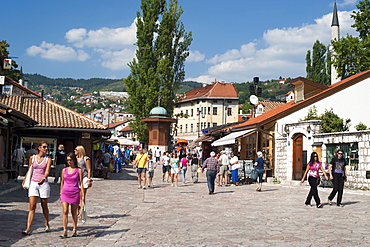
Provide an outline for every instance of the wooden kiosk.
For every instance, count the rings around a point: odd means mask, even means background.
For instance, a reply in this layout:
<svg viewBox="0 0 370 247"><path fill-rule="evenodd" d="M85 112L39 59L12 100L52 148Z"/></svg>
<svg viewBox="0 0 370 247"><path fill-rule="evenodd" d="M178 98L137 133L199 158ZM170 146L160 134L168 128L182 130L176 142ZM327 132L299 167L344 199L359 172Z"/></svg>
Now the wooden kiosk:
<svg viewBox="0 0 370 247"><path fill-rule="evenodd" d="M177 120L171 118L168 114L165 108L159 106L153 108L150 112L148 117L141 120L143 122L147 123L148 127L149 133L148 149L156 150L158 147L162 154L165 151L169 151L170 141L170 125Z"/></svg>

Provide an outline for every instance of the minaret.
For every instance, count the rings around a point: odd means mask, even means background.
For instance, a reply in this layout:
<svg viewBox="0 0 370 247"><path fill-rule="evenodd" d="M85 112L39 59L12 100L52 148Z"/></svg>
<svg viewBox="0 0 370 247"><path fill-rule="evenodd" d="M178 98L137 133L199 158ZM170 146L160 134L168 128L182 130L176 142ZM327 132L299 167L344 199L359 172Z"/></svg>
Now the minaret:
<svg viewBox="0 0 370 247"><path fill-rule="evenodd" d="M336 1L334 4L334 6L333 15L331 27L332 33L332 41L338 41L340 36L339 21L337 11ZM331 83L332 85L340 81L342 79L340 78L339 78L338 74L334 66L332 64L331 66ZM330 49L332 54L331 58L333 62L335 52L332 48Z"/></svg>

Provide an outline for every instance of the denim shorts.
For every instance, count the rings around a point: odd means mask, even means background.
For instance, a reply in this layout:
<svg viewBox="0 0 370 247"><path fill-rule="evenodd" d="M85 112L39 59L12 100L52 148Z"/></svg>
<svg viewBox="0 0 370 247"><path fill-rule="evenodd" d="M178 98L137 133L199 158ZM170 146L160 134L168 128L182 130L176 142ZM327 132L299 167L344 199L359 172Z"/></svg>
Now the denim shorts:
<svg viewBox="0 0 370 247"><path fill-rule="evenodd" d="M146 168L137 168L137 172L138 174L145 173L146 173Z"/></svg>

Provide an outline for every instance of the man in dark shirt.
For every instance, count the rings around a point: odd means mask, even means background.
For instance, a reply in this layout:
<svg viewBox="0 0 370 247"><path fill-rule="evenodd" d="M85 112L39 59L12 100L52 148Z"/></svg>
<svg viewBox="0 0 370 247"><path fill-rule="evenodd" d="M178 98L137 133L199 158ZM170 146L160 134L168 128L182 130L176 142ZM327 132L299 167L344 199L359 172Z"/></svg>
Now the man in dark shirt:
<svg viewBox="0 0 370 247"><path fill-rule="evenodd" d="M344 151L340 148L337 152L337 157L333 157L333 158L330 163L329 168L330 179L332 180L333 184L333 189L331 193L328 198L329 204L330 205L332 205L332 201L336 194L338 193L337 198L337 206L342 207L343 207L342 200L343 193L344 183L346 180L346 171L345 166L346 168L347 163L344 157Z"/></svg>
<svg viewBox="0 0 370 247"><path fill-rule="evenodd" d="M55 162L55 176L54 183L58 183L59 178L61 178L61 173L63 169L64 167L65 169L66 159L66 154L64 149L64 145L62 144L60 144L56 153Z"/></svg>
<svg viewBox="0 0 370 247"><path fill-rule="evenodd" d="M212 151L210 154L211 157L207 158L204 162L202 168L202 172L204 172L204 169L207 169L206 173L209 195L214 194L215 183L215 179L218 172L219 172L220 168L218 164L218 160L215 157L215 152Z"/></svg>

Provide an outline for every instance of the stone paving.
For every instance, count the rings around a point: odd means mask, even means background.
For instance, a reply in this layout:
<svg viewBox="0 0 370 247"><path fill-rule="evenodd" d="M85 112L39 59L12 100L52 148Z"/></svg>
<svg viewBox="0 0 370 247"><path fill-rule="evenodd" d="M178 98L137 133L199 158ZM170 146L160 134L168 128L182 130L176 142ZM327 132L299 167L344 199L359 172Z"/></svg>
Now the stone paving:
<svg viewBox="0 0 370 247"><path fill-rule="evenodd" d="M253 184L230 187L216 187L215 195L208 195L205 174L200 174L200 183L194 184L190 182L174 187L161 181L161 167L157 167L155 175L155 188L138 189L136 174L132 168L125 168L122 173L112 175L110 179L94 181L92 188L88 190L87 199L88 220L85 224L79 223L78 230L79 236L74 238L59 239L62 230L61 207L59 200L59 185L51 184L52 194L49 201L51 233L45 233L40 203L38 205L31 236L22 236L21 232L25 227L27 215L28 201L26 192L18 184L16 189L0 192L0 246L370 246L369 218L370 191L362 191L344 190L343 208L327 204L326 199L330 192L331 188L320 188L319 192L323 205L321 209L303 206L309 190L309 186L286 186L275 184L263 184L263 192L256 192ZM69 232L71 236L72 224L70 219ZM190 181L190 172L186 175Z"/></svg>

